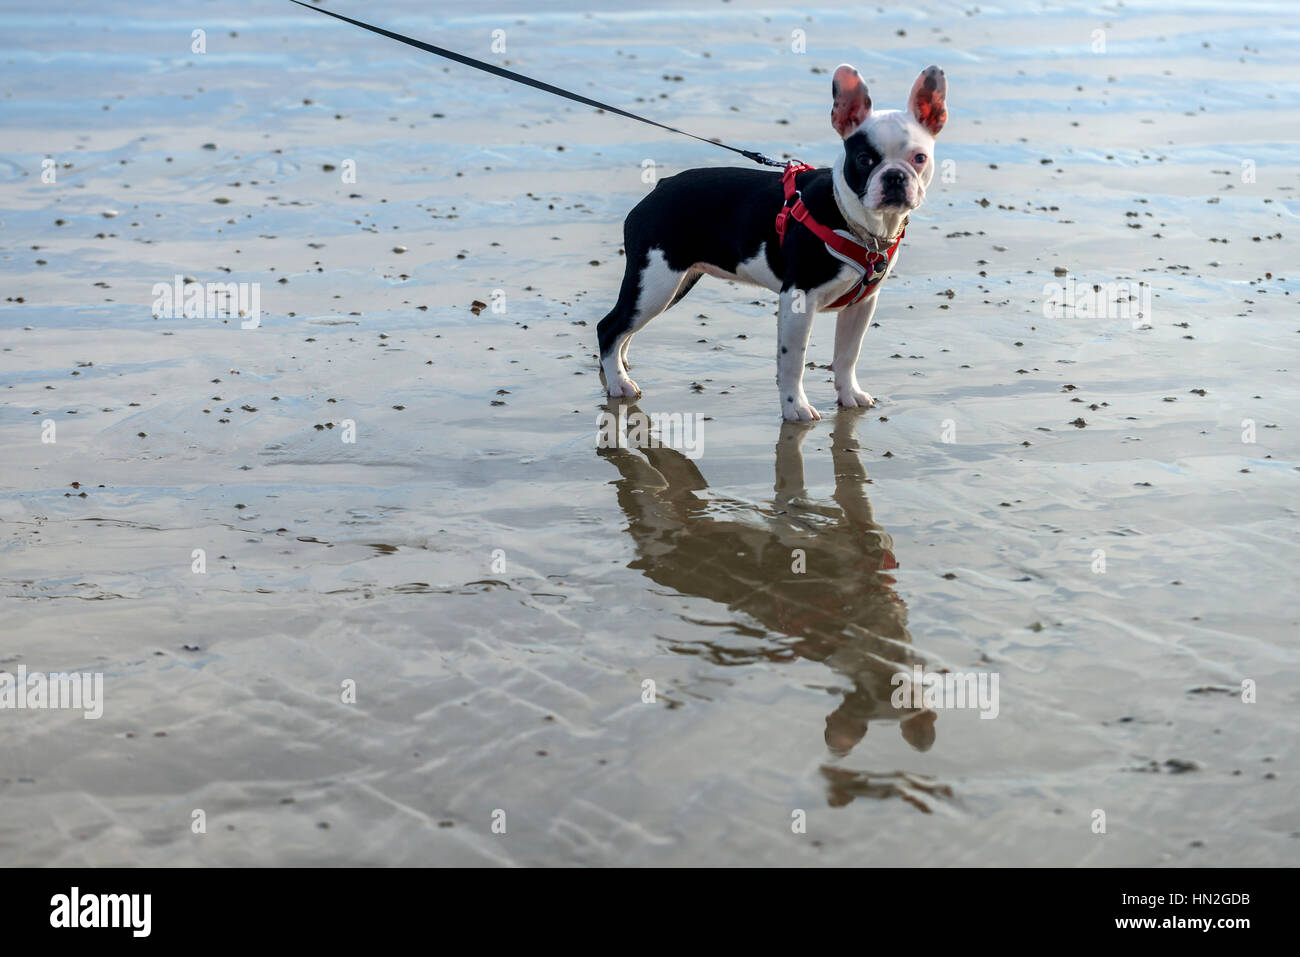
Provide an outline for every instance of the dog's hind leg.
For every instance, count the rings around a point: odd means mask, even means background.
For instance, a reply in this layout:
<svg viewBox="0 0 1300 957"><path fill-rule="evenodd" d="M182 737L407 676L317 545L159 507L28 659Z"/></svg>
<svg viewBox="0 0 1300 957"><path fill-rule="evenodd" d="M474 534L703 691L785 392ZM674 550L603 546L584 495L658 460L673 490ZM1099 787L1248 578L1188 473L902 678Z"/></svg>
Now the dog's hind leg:
<svg viewBox="0 0 1300 957"><path fill-rule="evenodd" d="M699 273L692 270L674 270L669 266L660 250L652 248L640 263L635 257L629 256L618 301L613 309L597 326L601 365L607 394L611 397L635 397L641 391L627 373L626 356L629 339L647 323L682 298L698 279Z"/></svg>
<svg viewBox="0 0 1300 957"><path fill-rule="evenodd" d="M704 274L698 271L690 270L685 273L672 299L662 311L666 311L675 305L685 297ZM621 352L621 358L625 368L631 368L627 358L630 343L636 330L635 329L622 339ZM639 324L644 325L648 318Z"/></svg>

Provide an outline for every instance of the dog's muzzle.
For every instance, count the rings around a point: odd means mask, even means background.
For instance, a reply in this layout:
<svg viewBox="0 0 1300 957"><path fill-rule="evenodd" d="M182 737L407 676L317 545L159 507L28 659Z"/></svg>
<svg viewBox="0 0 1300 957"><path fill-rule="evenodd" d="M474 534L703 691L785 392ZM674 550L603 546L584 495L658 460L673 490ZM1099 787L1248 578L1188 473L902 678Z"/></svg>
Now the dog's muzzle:
<svg viewBox="0 0 1300 957"><path fill-rule="evenodd" d="M908 200L907 193L907 179L902 171L895 169L884 171L881 177L881 204L888 206L896 205L903 206L907 205Z"/></svg>

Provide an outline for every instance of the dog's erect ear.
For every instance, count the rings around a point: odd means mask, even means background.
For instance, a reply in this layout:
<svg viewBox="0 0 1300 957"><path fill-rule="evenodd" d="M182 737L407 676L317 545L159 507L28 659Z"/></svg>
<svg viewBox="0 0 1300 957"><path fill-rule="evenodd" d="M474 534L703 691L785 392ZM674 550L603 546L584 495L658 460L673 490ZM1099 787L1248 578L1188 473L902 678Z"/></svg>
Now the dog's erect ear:
<svg viewBox="0 0 1300 957"><path fill-rule="evenodd" d="M836 70L833 76L832 88L833 94L832 125L842 138L846 138L862 124L870 113L872 104L864 81L856 69L849 65L843 63Z"/></svg>
<svg viewBox="0 0 1300 957"><path fill-rule="evenodd" d="M928 67L920 73L912 89L909 100L908 109L917 122L933 136L938 134L947 121L946 100L946 81L944 73L939 67L933 65Z"/></svg>

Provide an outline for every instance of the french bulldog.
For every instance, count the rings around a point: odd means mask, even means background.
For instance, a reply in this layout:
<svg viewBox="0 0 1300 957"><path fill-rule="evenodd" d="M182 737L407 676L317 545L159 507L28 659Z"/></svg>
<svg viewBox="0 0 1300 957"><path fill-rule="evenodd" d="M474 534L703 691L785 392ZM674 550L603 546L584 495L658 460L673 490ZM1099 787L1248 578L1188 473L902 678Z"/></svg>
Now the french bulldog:
<svg viewBox="0 0 1300 957"><path fill-rule="evenodd" d="M626 265L617 304L597 326L601 368L608 397L636 397L641 391L628 374L626 360L630 339L650 320L681 300L703 275L758 285L779 293L777 376L782 415L788 421L810 421L822 417L806 396L802 381L813 315L823 309L837 312L832 370L838 403L845 407L871 406L875 401L859 384L855 370L863 338L873 318L881 282L890 272L909 213L921 206L935 171L934 142L947 120L945 75L937 65L924 68L915 81L905 110L874 110L864 80L856 69L845 63L833 74L831 124L843 142L832 168L787 167L786 173L738 168L697 168L664 179L627 215L624 226Z"/></svg>

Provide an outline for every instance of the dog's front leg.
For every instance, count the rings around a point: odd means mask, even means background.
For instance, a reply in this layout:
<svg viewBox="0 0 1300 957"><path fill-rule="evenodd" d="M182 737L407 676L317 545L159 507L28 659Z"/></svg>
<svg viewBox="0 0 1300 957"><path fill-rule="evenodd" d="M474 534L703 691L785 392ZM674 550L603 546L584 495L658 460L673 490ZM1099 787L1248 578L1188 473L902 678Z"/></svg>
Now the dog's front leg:
<svg viewBox="0 0 1300 957"><path fill-rule="evenodd" d="M834 355L832 367L838 402L842 407L873 406L875 400L860 387L856 375L856 364L860 354L861 344L875 312L878 295L874 294L863 301L850 305L839 312L837 316Z"/></svg>
<svg viewBox="0 0 1300 957"><path fill-rule="evenodd" d="M789 287L780 292L778 315L778 382L783 418L788 421L810 421L820 419L820 414L809 402L802 385L807 346L814 316L808 292Z"/></svg>

